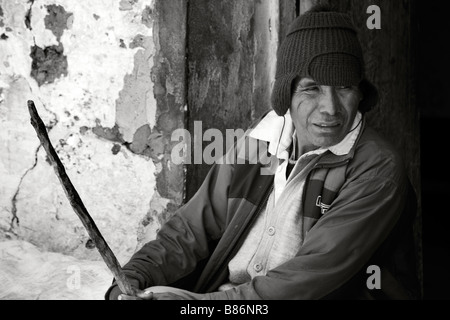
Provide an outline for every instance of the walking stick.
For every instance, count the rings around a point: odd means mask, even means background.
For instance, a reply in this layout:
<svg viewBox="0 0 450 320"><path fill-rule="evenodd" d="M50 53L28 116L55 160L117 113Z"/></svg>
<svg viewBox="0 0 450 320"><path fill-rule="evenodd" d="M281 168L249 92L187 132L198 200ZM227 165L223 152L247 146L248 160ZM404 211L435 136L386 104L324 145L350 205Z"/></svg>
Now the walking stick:
<svg viewBox="0 0 450 320"><path fill-rule="evenodd" d="M78 193L70 180L60 159L52 145L47 133L46 127L40 117L32 100L28 100L28 107L31 118L31 123L35 130L40 141L46 152L50 162L54 169L56 174L60 181L73 209L82 222L89 235L109 269L112 273L121 291L128 295L134 295L134 290L123 271L117 259L100 232L92 218L85 207Z"/></svg>

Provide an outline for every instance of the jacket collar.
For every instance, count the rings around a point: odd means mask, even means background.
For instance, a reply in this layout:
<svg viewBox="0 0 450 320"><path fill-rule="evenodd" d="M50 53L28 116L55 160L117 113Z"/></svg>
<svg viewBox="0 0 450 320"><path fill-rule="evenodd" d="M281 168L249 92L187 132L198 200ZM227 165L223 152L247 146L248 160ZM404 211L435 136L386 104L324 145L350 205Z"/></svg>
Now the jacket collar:
<svg viewBox="0 0 450 320"><path fill-rule="evenodd" d="M295 136L295 128L289 111L283 116L279 116L273 111L269 111L262 119L249 133L249 137L268 142L268 152L272 155L280 159L287 160L289 157L289 149ZM314 150L308 153L316 153L323 154L320 163L339 162L353 157L355 147L363 130L365 123L364 117L359 111L353 123L354 130L346 135L342 141L335 145L327 148L321 148Z"/></svg>
<svg viewBox="0 0 450 320"><path fill-rule="evenodd" d="M350 149L348 153L343 155L336 155L330 152L324 154L316 165L316 167L330 167L337 166L343 163L350 161L354 157L356 148L358 145L361 138L366 127L366 119L363 114L362 118L359 132L353 145Z"/></svg>

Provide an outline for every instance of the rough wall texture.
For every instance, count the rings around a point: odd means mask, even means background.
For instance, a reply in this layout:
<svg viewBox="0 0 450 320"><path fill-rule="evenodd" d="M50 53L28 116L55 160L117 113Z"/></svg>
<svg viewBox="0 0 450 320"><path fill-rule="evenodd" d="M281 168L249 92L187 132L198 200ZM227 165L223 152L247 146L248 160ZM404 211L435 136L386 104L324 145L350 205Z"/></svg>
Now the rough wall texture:
<svg viewBox="0 0 450 320"><path fill-rule="evenodd" d="M284 30L285 16L288 20L295 12L295 1L280 1L281 7L278 1L249 1L241 0L220 1L194 0L189 4L188 53L188 93L189 115L188 129L194 133L194 121L202 121L202 129L217 128L223 132L227 129L244 129L265 111L270 109L270 93L274 77L276 56L280 30ZM209 170L210 166L203 163L189 165L187 173L187 197L190 198L198 188ZM210 143L206 142L204 147Z"/></svg>
<svg viewBox="0 0 450 320"><path fill-rule="evenodd" d="M182 202L184 174L183 166L170 165L170 132L183 125L184 107L184 28L185 5L183 1L131 0L112 1L106 0L87 1L51 0L0 0L0 242L22 240L36 246L35 252L54 252L72 257L77 261L101 261L98 251L91 246L86 232L67 200L30 123L26 103L28 99L34 100L41 116L47 126L50 138L66 168L68 174L101 232L121 263L126 262L134 251L145 241L153 238L162 221ZM30 247L23 244L18 250Z"/></svg>
<svg viewBox="0 0 450 320"><path fill-rule="evenodd" d="M156 183L156 188L151 200L150 207L138 230L138 247L155 236L155 232L164 221L175 212L178 207L183 203L185 188L185 169L183 165L176 165L172 162L171 155L172 148L177 142L171 142L172 131L185 127L186 93L186 77L185 73L186 63L186 24L187 2L183 0L170 1L155 0L154 12L153 41L155 48L154 66L151 73L151 78L154 84L153 93L157 104L155 123L150 132L146 127L138 131L148 137L144 154L149 155L155 165Z"/></svg>

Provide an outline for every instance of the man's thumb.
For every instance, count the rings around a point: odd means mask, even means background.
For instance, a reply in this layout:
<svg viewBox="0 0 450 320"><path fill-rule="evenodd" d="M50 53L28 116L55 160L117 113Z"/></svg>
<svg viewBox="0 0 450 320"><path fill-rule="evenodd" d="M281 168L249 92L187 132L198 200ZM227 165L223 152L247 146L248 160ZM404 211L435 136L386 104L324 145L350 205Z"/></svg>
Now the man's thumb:
<svg viewBox="0 0 450 320"><path fill-rule="evenodd" d="M142 290L140 290L136 292L136 296L144 300L152 300L153 298L153 292L149 289L141 291Z"/></svg>

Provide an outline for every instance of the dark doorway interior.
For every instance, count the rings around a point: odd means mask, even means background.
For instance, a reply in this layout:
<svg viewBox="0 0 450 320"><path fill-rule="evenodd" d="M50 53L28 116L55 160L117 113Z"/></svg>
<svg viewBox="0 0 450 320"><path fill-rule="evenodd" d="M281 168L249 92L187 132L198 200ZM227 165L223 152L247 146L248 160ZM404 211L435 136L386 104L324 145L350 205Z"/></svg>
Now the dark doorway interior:
<svg viewBox="0 0 450 320"><path fill-rule="evenodd" d="M422 6L418 12L419 33L417 38L418 56L417 102L421 113L421 164L422 198L423 248L424 299L450 299L450 242L449 238L450 230L450 209L445 202L450 199L450 168L448 160L448 141L450 125L450 98L449 94L450 82L450 48L443 37L448 31L448 20L445 2L437 2L430 6Z"/></svg>

